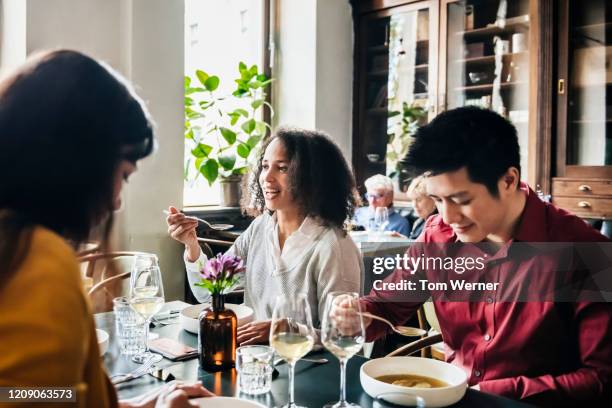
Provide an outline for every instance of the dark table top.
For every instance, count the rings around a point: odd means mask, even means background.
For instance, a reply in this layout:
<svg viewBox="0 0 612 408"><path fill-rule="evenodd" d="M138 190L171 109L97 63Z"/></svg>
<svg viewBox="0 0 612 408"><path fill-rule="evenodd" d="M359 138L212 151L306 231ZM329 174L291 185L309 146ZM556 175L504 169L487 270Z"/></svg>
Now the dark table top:
<svg viewBox="0 0 612 408"><path fill-rule="evenodd" d="M237 374L234 369L215 373L210 373L201 369L197 359L177 363L164 359L157 366L166 367L177 379L191 381L200 380L206 388L218 395L231 396L255 400L269 407L281 406L288 401L288 373L286 364L278 366L279 375L272 381L272 391L265 395L256 397L240 394L237 389ZM328 402L337 401L339 397L339 364L337 359L327 351L310 353L313 358L326 357L330 363L320 365L304 362L298 362L296 367L295 388L296 403L310 408L321 407ZM115 328L113 313L102 313L95 315L96 326L110 333L110 346L104 357L104 362L109 374L126 373L139 366L120 354L114 334ZM359 376L360 366L369 359L356 355L349 361L347 369L347 399L364 407L374 407L374 400L367 395L361 386ZM452 407L521 408L531 406L516 401L469 389L464 398ZM143 393L164 383L151 376L145 376L116 387L120 398L129 398ZM151 332L173 339L190 346L197 347L197 336L181 329L179 323L153 328ZM164 305L165 310L181 309L186 303L174 301Z"/></svg>

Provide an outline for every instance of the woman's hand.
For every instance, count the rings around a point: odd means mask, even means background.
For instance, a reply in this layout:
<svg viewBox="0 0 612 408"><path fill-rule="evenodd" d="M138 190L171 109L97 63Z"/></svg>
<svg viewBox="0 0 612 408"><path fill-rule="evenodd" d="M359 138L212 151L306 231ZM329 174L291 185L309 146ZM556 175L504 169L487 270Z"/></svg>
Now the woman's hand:
<svg viewBox="0 0 612 408"><path fill-rule="evenodd" d="M168 232L171 237L179 242L183 243L186 247L188 260L192 262L196 261L200 254L200 248L197 240L196 229L198 222L197 220L186 216L171 205L168 210L169 214L166 219L168 226Z"/></svg>
<svg viewBox="0 0 612 408"><path fill-rule="evenodd" d="M195 407L200 406L189 402L189 398L202 397L211 397L215 395L204 388L200 382L188 383L177 381L173 381L138 397L127 400L119 401L120 408L172 408Z"/></svg>
<svg viewBox="0 0 612 408"><path fill-rule="evenodd" d="M267 343L269 340L269 336L271 324L271 320L264 320L262 321L257 321L246 324L238 328L237 335L237 341L241 346L246 345Z"/></svg>

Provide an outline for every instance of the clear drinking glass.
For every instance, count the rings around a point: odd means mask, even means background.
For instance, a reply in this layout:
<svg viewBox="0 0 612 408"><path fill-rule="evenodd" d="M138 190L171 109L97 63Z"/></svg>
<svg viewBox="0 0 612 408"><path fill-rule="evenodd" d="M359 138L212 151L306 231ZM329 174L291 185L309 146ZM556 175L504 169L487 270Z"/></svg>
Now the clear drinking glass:
<svg viewBox="0 0 612 408"><path fill-rule="evenodd" d="M374 218L374 222L376 230L377 231L381 233L384 232L389 222L388 208L384 207L377 207L375 210Z"/></svg>
<svg viewBox="0 0 612 408"><path fill-rule="evenodd" d="M240 392L253 395L257 395L269 392L271 389L274 350L270 347L262 345L240 346L236 351L236 369L239 375L238 380L239 388Z"/></svg>
<svg viewBox="0 0 612 408"><path fill-rule="evenodd" d="M296 405L294 401L294 371L296 362L310 351L314 344L315 333L313 328L310 308L305 295L300 294L293 297L285 297L281 296L277 297L273 313L270 334L270 344L279 356L286 360L289 366L289 390L290 398L289 403L281 408L301 408Z"/></svg>
<svg viewBox="0 0 612 408"><path fill-rule="evenodd" d="M144 352L145 348L143 323L143 319L131 307L128 297L118 297L113 299L113 309L116 326L116 334L121 355L132 355Z"/></svg>
<svg viewBox="0 0 612 408"><path fill-rule="evenodd" d="M145 321L144 325L145 335L145 351L134 356L131 360L137 363L143 363L151 359L158 362L162 359L161 355L149 352L148 341L149 329L151 318L160 311L164 304L164 294L162 280L157 257L152 254L140 254L135 257L131 273L130 286L130 304L133 310L137 312Z"/></svg>
<svg viewBox="0 0 612 408"><path fill-rule="evenodd" d="M358 301L359 297L357 293L351 292L332 292L327 296L325 310L322 318L321 335L322 343L326 348L340 360L340 400L334 403L330 403L324 406L324 408L333 408L358 407L360 406L346 401L346 365L349 359L361 349L365 340L365 335L363 322Z"/></svg>

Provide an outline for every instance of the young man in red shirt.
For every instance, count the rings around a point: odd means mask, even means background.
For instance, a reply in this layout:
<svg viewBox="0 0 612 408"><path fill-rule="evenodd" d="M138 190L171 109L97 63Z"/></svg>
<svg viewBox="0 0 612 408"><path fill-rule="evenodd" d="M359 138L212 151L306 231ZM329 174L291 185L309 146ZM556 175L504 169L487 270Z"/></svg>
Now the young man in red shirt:
<svg viewBox="0 0 612 408"><path fill-rule="evenodd" d="M426 174L427 194L435 201L439 214L429 218L418 242L426 243L486 243L491 261L486 263L484 273L497 278L501 285L513 279L533 294L546 291L549 280L541 278L556 267L554 259L543 257L511 257L507 248L513 243L572 242L607 242L607 238L570 213L544 202L525 184L520 181L520 156L516 130L508 121L491 111L470 107L443 112L429 124L419 129L405 162L417 172ZM433 293L433 301L446 347L446 359L467 371L469 386L488 392L547 406L575 405L579 400L596 404L609 400L612 377L612 303L587 301L580 299L562 303L544 297L530 301L500 301L498 292L483 292L477 302L440 301ZM386 318L396 324L402 324L419 308L422 302L402 300L396 290L374 290L361 300L362 308L369 312ZM371 341L385 333L384 324L367 319L367 338ZM384 282L401 282L415 278L410 269L397 268ZM431 273L420 271L432 279Z"/></svg>

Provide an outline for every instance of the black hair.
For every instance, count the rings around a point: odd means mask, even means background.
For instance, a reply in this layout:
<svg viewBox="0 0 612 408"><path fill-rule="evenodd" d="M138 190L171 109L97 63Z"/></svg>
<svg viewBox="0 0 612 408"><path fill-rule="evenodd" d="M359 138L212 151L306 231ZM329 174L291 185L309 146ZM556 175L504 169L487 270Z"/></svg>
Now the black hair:
<svg viewBox="0 0 612 408"><path fill-rule="evenodd" d="M428 173L432 175L455 171L465 167L471 181L485 185L492 196L498 197L498 180L511 167L515 167L520 172L520 153L516 129L509 121L493 111L475 107L461 107L441 113L428 124L418 129L413 142L403 164L415 174Z"/></svg>
<svg viewBox="0 0 612 408"><path fill-rule="evenodd" d="M302 211L304 215L316 218L324 225L343 228L346 221L352 217L359 200L355 185L354 176L339 147L323 132L285 127L279 129L273 137L268 139L262 147L259 158L249 180L248 187L249 194L243 202L243 208L253 215L261 214L266 208L263 191L259 182L259 177L262 171L262 162L265 149L275 140L279 140L285 149L289 161L290 193Z"/></svg>
<svg viewBox="0 0 612 408"><path fill-rule="evenodd" d="M13 74L0 83L0 279L6 282L6 277L17 268L27 252L33 228L38 225L48 228L75 244L86 241L94 227L105 221L102 242L105 249L112 222L114 175L122 159L134 162L150 154L154 148L153 126L145 106L121 77L107 66L78 52L67 50L56 50L33 56Z"/></svg>

